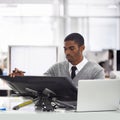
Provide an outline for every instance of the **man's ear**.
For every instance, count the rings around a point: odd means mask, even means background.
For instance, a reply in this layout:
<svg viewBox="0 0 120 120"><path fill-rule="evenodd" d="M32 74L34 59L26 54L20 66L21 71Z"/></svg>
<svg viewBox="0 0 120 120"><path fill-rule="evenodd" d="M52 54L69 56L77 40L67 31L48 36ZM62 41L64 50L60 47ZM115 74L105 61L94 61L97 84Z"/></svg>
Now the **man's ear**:
<svg viewBox="0 0 120 120"><path fill-rule="evenodd" d="M81 46L80 47L80 48L82 52L85 48L85 46L83 45Z"/></svg>

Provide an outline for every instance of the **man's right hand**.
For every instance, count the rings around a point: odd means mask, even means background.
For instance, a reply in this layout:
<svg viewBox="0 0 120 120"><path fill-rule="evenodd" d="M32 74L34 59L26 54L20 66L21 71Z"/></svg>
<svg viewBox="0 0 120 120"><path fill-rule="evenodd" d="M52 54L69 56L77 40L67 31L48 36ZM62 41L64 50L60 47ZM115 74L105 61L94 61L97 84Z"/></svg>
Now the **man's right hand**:
<svg viewBox="0 0 120 120"><path fill-rule="evenodd" d="M10 77L20 76L24 76L24 73L26 73L22 71L16 68L15 68L12 73L9 74Z"/></svg>

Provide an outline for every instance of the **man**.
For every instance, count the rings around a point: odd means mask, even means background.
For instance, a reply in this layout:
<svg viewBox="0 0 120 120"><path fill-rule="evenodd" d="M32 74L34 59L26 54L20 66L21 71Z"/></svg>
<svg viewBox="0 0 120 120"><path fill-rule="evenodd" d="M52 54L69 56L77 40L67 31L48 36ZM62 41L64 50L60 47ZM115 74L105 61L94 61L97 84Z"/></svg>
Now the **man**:
<svg viewBox="0 0 120 120"><path fill-rule="evenodd" d="M78 80L83 79L104 79L105 77L104 71L102 67L96 63L91 62L86 59L83 55L83 52L85 48L84 42L84 38L78 33L70 33L64 40L64 50L66 57L67 61L62 62L58 63L57 63L50 68L49 68L47 72L44 73L44 75L49 76L61 76L68 77L77 87L78 83ZM11 76L20 75L25 75L22 72L17 69L14 70L16 71L9 75Z"/></svg>

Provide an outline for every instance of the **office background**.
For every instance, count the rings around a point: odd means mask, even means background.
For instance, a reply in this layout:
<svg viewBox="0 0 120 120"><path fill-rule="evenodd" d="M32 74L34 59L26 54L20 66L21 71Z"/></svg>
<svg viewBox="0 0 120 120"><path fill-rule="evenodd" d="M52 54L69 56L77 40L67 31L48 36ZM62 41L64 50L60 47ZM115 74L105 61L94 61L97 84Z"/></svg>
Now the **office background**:
<svg viewBox="0 0 120 120"><path fill-rule="evenodd" d="M63 40L66 35L72 32L79 32L85 37L86 51L94 52L93 57L100 56L97 54L105 51L112 50L115 52L120 49L120 0L0 0L0 66L5 72L5 74L8 73L8 47L12 45L25 45L32 46L30 45L39 46L58 46L58 62L65 59L64 55L63 46ZM113 69L116 69L116 60L114 60L114 64ZM107 54L105 60L107 60L108 56ZM97 58L98 59L101 57Z"/></svg>
<svg viewBox="0 0 120 120"><path fill-rule="evenodd" d="M116 69L119 63L117 63L117 57L119 60L120 52L120 0L0 0L0 67L3 71L5 75L9 73L9 68L12 70L15 66L22 69L20 65L24 65L28 64L30 68L34 67L34 63L30 64L26 63L32 60L32 55L34 58L35 65L38 60L38 56L35 56L34 50L31 52L30 57L28 52L32 51L26 48L32 47L32 49L37 48L38 50L42 48L57 47L57 51L52 51L56 54L46 53L48 61L49 63L49 57L53 58L57 62L65 60L63 48L63 43L64 37L68 34L72 32L79 32L84 36L85 40L86 49L85 50L85 54L87 58L95 61L107 68L106 75L111 71ZM32 114L27 115L24 113L23 117L28 119L37 118L42 119L46 118L55 119L61 119L61 115L63 119L71 118L72 119L90 119L102 118L107 120L114 117L119 119L119 115L116 112L108 113L103 112L102 114L97 112L96 114L89 113L85 115L84 113L80 115L77 112L76 117L74 113L67 114L56 114L51 117L47 114L36 116ZM0 115L6 117L10 119L16 119L16 117L21 119L21 115L17 114L17 116L13 114L9 116L5 113L4 115L1 111ZM5 91L11 89L6 86L0 79L0 89ZM9 110L12 106L12 101L16 103L24 99L15 98L15 99L11 98L9 104ZM7 98L1 99L0 103L4 103ZM43 62L43 65L46 65L46 61L43 60L41 63ZM28 74L28 68L24 69ZM40 50L42 56L44 51ZM13 51L8 48L13 47ZM17 50L14 50L14 46L16 48L17 45ZM24 49L18 49L24 46ZM35 53L40 55L38 51ZM26 61L29 57L31 59ZM0 96L4 96L6 95L1 95L1 91ZM110 56L112 52L112 58ZM41 70L41 64L39 69ZM24 59L25 61L20 62ZM38 73L39 68L37 69ZM29 116L32 115L33 117ZM21 53L24 52L24 54Z"/></svg>

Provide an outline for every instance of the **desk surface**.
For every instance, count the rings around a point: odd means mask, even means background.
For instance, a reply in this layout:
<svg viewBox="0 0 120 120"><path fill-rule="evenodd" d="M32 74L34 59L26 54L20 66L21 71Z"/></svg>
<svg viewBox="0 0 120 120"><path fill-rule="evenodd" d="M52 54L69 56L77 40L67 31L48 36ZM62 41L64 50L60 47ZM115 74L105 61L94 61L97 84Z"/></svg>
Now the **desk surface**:
<svg viewBox="0 0 120 120"><path fill-rule="evenodd" d="M19 111L3 111L5 112L0 112L0 118L3 120L17 120L15 119L19 120L23 119L30 120L34 120L32 119L37 120L120 120L120 113L119 111L109 112L29 112L25 111L27 112Z"/></svg>
<svg viewBox="0 0 120 120"><path fill-rule="evenodd" d="M53 112L36 112L34 109L34 105L32 104L29 106L27 106L18 110L12 110L12 108L13 106L25 101L26 100L21 97L0 97L0 103L2 102L6 102L3 104L6 104L8 108L6 111L0 111L0 119L3 120L17 120L15 119L19 120L23 119L30 120L120 120L120 113L119 109L118 111L114 111L98 112L80 112L66 111L62 110Z"/></svg>

